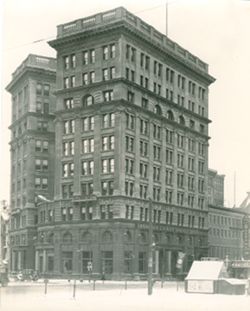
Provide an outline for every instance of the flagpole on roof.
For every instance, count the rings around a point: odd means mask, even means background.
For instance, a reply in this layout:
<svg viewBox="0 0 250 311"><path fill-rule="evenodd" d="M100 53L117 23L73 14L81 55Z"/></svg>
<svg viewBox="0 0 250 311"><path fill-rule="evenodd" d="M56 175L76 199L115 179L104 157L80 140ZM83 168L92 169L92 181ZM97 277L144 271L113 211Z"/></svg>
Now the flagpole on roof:
<svg viewBox="0 0 250 311"><path fill-rule="evenodd" d="M166 36L168 36L168 0L167 0L166 5Z"/></svg>

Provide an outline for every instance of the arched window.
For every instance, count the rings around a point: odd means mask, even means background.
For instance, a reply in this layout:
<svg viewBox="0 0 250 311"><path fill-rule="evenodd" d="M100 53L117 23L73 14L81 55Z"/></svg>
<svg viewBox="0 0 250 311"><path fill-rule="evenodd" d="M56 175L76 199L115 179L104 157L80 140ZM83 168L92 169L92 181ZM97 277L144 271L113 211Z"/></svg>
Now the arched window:
<svg viewBox="0 0 250 311"><path fill-rule="evenodd" d="M54 243L54 234L53 233L49 233L48 236L47 240L49 244L50 242L51 244Z"/></svg>
<svg viewBox="0 0 250 311"><path fill-rule="evenodd" d="M145 232L140 232L139 237L138 235L139 239L139 243L141 244L145 244L146 242L146 236Z"/></svg>
<svg viewBox="0 0 250 311"><path fill-rule="evenodd" d="M167 233L165 236L166 243L170 244L172 241L172 237L170 233Z"/></svg>
<svg viewBox="0 0 250 311"><path fill-rule="evenodd" d="M157 104L158 105L155 105L154 109L154 113L159 114L157 115L162 115L162 111L161 106Z"/></svg>
<svg viewBox="0 0 250 311"><path fill-rule="evenodd" d="M153 242L155 243L159 243L160 237L158 233L154 233L153 236Z"/></svg>
<svg viewBox="0 0 250 311"><path fill-rule="evenodd" d="M124 234L124 239L126 243L130 243L132 240L132 236L130 232L128 231L127 230Z"/></svg>
<svg viewBox="0 0 250 311"><path fill-rule="evenodd" d="M170 121L174 121L174 116L172 111L170 110L168 110L167 113L167 119L172 120Z"/></svg>
<svg viewBox="0 0 250 311"><path fill-rule="evenodd" d="M81 236L81 241L85 243L90 243L92 239L91 233L87 231L88 232L83 232Z"/></svg>
<svg viewBox="0 0 250 311"><path fill-rule="evenodd" d="M185 125L185 120L183 116L179 116L179 124L184 125Z"/></svg>
<svg viewBox="0 0 250 311"><path fill-rule="evenodd" d="M39 242L43 243L44 242L44 238L45 236L44 232L40 232L39 235Z"/></svg>
<svg viewBox="0 0 250 311"><path fill-rule="evenodd" d="M72 243L72 234L70 232L66 232L63 236L63 243Z"/></svg>
<svg viewBox="0 0 250 311"><path fill-rule="evenodd" d="M102 240L105 244L106 243L112 242L113 237L112 236L111 232L107 231L106 231L103 233Z"/></svg>
<svg viewBox="0 0 250 311"><path fill-rule="evenodd" d="M94 104L94 97L91 95L86 95L83 99L83 105L86 106L90 106Z"/></svg>

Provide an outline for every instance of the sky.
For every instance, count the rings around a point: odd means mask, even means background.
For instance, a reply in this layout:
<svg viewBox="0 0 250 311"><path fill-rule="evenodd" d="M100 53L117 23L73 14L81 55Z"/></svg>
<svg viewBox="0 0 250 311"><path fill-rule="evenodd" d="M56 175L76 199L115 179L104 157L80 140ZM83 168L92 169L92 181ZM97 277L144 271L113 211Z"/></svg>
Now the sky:
<svg viewBox="0 0 250 311"><path fill-rule="evenodd" d="M225 175L225 206L232 207L235 203L237 207L246 197L246 192L250 190L250 132L249 128L250 110L250 0L168 0L168 37L209 64L209 73L216 78L216 82L211 85L209 93L209 117L212 122L210 126L209 167ZM120 6L124 7L141 18L161 32L165 34L166 30L166 0L145 0L141 1L127 0L93 0L89 1L79 0L2 0L0 10L1 14L0 53L0 104L0 196L0 200L9 200L9 171L10 159L9 150L10 132L8 128L11 122L11 97L4 89L11 79L11 74L22 61L31 53L54 57L56 56L55 51L46 42L56 37L56 26L76 19L81 18ZM37 39L42 41L34 43ZM234 184L236 191L234 196Z"/></svg>

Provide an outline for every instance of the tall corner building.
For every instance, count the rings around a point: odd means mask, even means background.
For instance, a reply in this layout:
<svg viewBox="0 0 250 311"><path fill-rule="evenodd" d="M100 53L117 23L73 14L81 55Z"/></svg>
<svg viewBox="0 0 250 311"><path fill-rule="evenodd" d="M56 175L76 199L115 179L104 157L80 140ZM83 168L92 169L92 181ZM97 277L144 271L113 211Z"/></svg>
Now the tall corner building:
<svg viewBox="0 0 250 311"><path fill-rule="evenodd" d="M56 59L30 54L15 71L12 75L12 79L6 89L12 94L12 119L10 127L11 133L10 149L11 157L11 189L10 196L11 222L9 230L10 236L10 271L17 271L26 268L32 268L35 262L34 253L35 242L38 218L37 211L37 199L39 195L52 199L54 195L54 146L55 142L54 125L55 98L54 94L56 75Z"/></svg>
<svg viewBox="0 0 250 311"><path fill-rule="evenodd" d="M208 87L215 79L208 74L208 65L178 45L139 18L122 7L58 26L57 38L49 43L57 52L56 86L54 176L54 201L36 204L38 218L37 233L35 241L35 268L41 272L55 276L83 275L89 272L107 278L120 279L124 277L145 277L147 273L149 241L149 210L152 205L153 235L153 271L158 277L187 272L193 260L208 255L208 209L207 194L208 172ZM179 254L185 254L182 270L176 268Z"/></svg>

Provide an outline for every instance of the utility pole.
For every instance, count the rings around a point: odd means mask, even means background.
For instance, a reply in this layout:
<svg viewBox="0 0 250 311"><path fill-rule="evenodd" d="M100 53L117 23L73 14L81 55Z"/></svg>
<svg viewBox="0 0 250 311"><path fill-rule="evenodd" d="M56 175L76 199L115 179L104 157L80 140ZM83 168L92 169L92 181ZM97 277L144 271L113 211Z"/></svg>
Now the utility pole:
<svg viewBox="0 0 250 311"><path fill-rule="evenodd" d="M153 268L153 235L152 216L152 201L150 197L149 200L149 237L148 242L149 240L148 249L148 295L151 295L153 290L153 282L152 278Z"/></svg>
<svg viewBox="0 0 250 311"><path fill-rule="evenodd" d="M234 207L236 207L236 172L234 172Z"/></svg>

